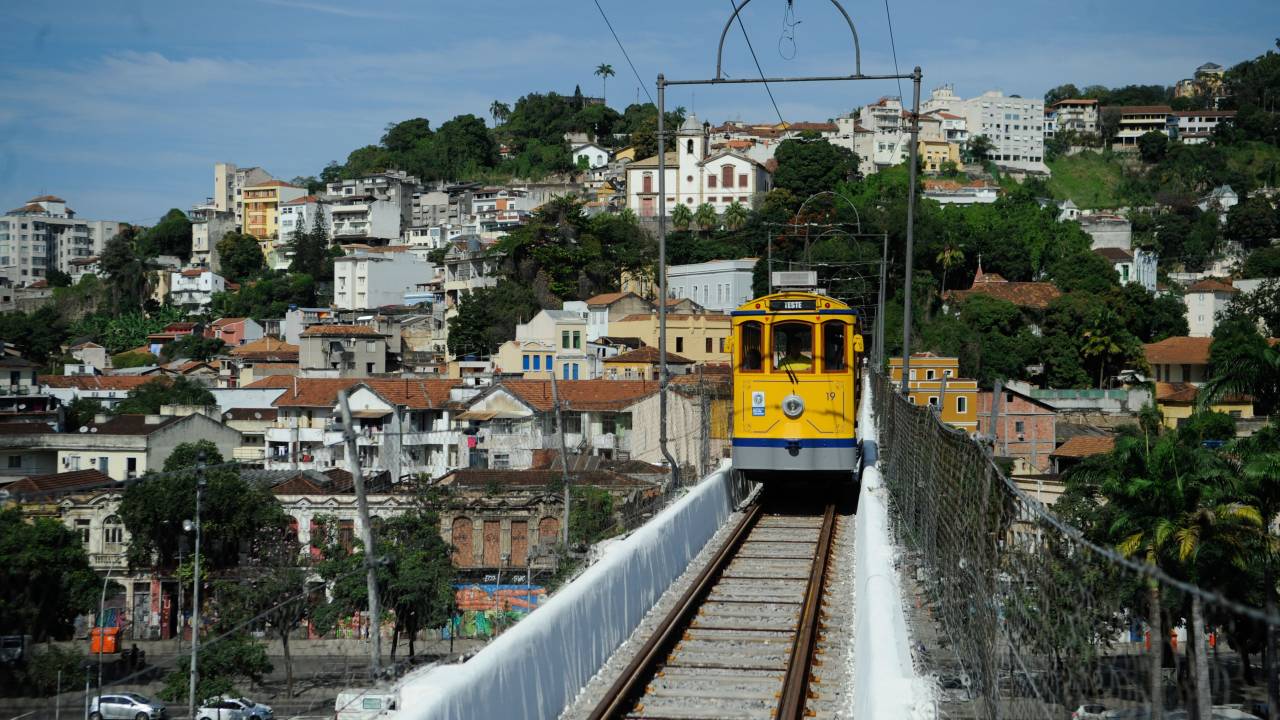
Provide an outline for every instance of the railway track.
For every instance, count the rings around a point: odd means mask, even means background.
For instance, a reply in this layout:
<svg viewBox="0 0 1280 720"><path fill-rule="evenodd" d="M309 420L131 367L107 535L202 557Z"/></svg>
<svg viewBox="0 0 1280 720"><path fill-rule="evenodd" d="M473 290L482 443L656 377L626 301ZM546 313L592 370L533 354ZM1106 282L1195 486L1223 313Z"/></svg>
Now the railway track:
<svg viewBox="0 0 1280 720"><path fill-rule="evenodd" d="M762 500L749 509L723 544L589 715L590 720L633 718L684 720L740 718L746 719L803 718L814 693L810 686L819 659L823 617L822 602L839 518L836 503L827 504L819 513L770 511Z"/></svg>

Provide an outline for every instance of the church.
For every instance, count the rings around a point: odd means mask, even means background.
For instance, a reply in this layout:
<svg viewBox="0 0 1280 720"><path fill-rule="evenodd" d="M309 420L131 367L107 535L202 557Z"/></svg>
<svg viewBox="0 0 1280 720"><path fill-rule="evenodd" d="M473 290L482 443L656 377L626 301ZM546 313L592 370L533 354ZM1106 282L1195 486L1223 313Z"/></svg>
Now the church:
<svg viewBox="0 0 1280 720"><path fill-rule="evenodd" d="M691 114L675 133L674 144L666 153L666 211L669 216L677 204L686 205L692 212L702 203L709 203L721 214L734 201L750 208L755 195L767 192L771 186L771 175L764 165L736 152L725 150L708 155L710 133L709 126L702 125ZM627 164L627 188L628 206L640 217L656 217L658 213L658 157L654 156Z"/></svg>

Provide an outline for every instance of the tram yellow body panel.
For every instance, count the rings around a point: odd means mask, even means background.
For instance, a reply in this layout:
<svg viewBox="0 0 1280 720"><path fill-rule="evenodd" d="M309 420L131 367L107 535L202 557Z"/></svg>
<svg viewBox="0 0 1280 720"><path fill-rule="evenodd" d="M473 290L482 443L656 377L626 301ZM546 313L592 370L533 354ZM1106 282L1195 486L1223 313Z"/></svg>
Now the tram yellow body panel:
<svg viewBox="0 0 1280 720"><path fill-rule="evenodd" d="M856 434L860 362L863 346L859 316L855 310L833 298L806 292L780 292L746 302L732 312L733 404L733 461L736 469L763 477L775 473L853 473L859 462Z"/></svg>

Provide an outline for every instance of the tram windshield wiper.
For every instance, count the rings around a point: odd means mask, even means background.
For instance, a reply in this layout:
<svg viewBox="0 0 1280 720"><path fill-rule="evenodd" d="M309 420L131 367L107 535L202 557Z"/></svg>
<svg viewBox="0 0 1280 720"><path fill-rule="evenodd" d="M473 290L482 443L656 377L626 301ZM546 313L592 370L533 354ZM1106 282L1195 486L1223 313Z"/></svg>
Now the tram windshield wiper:
<svg viewBox="0 0 1280 720"><path fill-rule="evenodd" d="M787 374L792 384L798 384L798 380L794 372L790 366L790 362L784 360L783 367Z"/></svg>

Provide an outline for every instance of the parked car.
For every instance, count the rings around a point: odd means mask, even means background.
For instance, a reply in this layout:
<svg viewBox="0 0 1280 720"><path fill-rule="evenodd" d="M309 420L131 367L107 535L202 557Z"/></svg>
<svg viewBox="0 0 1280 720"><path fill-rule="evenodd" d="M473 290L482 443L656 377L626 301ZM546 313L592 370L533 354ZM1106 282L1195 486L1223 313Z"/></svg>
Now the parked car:
<svg viewBox="0 0 1280 720"><path fill-rule="evenodd" d="M248 698L228 696L224 695L216 699L221 701L234 704L240 708L244 713L244 717L248 720L272 720L274 717L272 707L261 703L256 703Z"/></svg>
<svg viewBox="0 0 1280 720"><path fill-rule="evenodd" d="M1106 716L1104 714L1106 710L1105 706L1095 703L1086 703L1080 705L1072 714L1072 720L1105 720Z"/></svg>
<svg viewBox="0 0 1280 720"><path fill-rule="evenodd" d="M196 712L196 720L248 720L244 710L238 703L217 699L211 699L203 702Z"/></svg>
<svg viewBox="0 0 1280 720"><path fill-rule="evenodd" d="M166 706L162 703L139 694L126 692L97 696L90 700L89 720L162 720L168 717Z"/></svg>

